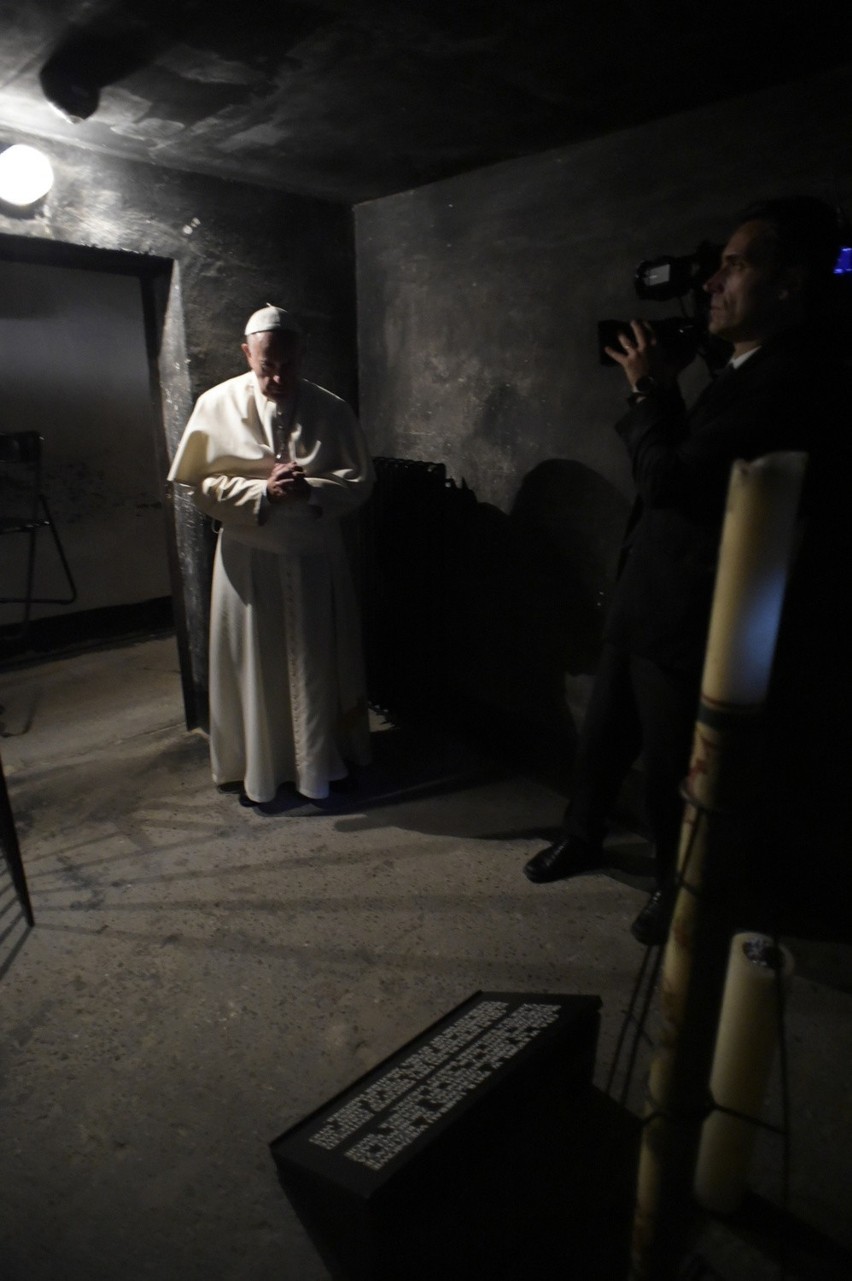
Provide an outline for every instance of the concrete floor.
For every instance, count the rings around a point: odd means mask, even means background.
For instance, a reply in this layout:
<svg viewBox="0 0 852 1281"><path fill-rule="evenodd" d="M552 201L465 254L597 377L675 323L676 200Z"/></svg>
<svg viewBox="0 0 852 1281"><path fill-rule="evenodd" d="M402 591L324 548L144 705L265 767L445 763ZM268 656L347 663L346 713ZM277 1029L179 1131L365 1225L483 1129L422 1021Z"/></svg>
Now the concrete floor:
<svg viewBox="0 0 852 1281"><path fill-rule="evenodd" d="M375 757L359 794L322 817L263 817L210 786L205 737L184 730L175 641L167 636L0 671L0 746L36 916L36 928L27 931L4 867L0 871L0 997L3 1013L0 1275L7 1281L256 1281L326 1281L328 1272L277 1183L269 1142L477 990L598 994L604 1002L595 1081L603 1086L643 953L628 932L647 885L647 850L639 838L615 834L612 870L548 886L531 886L520 869L558 820L565 800L549 786L458 742L376 722ZM768 1134L757 1141L752 1212L735 1221L706 1220L696 1246L711 1276L742 1280L852 1277L849 1207L852 1184L852 948L831 939L786 939L798 962L788 1014L793 1156L787 1219L776 1211L782 1199L779 1140ZM647 1052L643 1050L626 1105L639 1111ZM787 1228L789 1271L779 1270L772 1245ZM767 1119L779 1120L778 1083L772 1081Z"/></svg>

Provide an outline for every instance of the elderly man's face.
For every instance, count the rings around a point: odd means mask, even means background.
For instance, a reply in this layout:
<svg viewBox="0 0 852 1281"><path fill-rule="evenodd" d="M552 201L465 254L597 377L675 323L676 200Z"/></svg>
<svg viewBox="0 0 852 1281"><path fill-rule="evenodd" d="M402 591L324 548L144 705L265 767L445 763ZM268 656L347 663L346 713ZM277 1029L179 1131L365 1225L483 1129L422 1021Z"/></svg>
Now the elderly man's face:
<svg viewBox="0 0 852 1281"><path fill-rule="evenodd" d="M266 398L276 401L287 399L295 391L301 369L304 352L304 344L300 335L280 330L273 330L250 335L242 347L249 366L257 376L261 392Z"/></svg>
<svg viewBox="0 0 852 1281"><path fill-rule="evenodd" d="M794 286L791 273L779 267L772 230L766 223L756 220L742 224L733 234L723 251L720 268L704 285L711 298L708 326L710 332L745 350L762 342L785 323Z"/></svg>

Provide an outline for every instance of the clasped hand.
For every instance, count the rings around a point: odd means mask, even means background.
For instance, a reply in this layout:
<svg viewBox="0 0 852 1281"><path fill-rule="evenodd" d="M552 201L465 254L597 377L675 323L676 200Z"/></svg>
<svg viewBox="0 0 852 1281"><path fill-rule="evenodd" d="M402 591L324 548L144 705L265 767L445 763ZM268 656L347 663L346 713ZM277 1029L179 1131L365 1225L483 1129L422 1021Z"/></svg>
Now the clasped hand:
<svg viewBox="0 0 852 1281"><path fill-rule="evenodd" d="M639 378L652 377L658 385L669 388L674 385L678 371L664 357L658 345L652 325L647 321L633 319L630 323L630 332L622 331L619 335L619 347L605 347L606 354L622 368L632 389Z"/></svg>
<svg viewBox="0 0 852 1281"><path fill-rule="evenodd" d="M270 501L275 502L308 498L310 494L310 488L303 469L296 463L289 461L275 461L267 481L267 494Z"/></svg>

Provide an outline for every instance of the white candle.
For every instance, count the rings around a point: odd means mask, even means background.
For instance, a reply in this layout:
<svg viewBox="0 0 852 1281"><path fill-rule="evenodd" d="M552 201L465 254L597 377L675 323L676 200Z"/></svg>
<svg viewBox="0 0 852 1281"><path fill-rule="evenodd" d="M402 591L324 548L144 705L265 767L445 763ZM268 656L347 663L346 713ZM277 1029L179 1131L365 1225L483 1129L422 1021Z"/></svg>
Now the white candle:
<svg viewBox="0 0 852 1281"><path fill-rule="evenodd" d="M740 916L735 884L742 839L731 826L730 814L747 810L756 764L754 729L767 692L795 528L801 484L808 457L800 453L783 453L734 464L729 488L695 734L687 781L690 799L685 807L678 864L683 886L678 893L661 976L660 1027L648 1079L648 1100L639 1162L632 1256L633 1278L650 1281L672 1274L684 1212L684 1194L693 1182L699 1134L699 1112L706 1096L712 1041L730 936ZM730 1149L709 1147L695 1193L720 1209L731 1202L732 1177L744 1187L743 1164L747 1171L753 1133L749 1123L736 1124L737 1143ZM749 1060L760 1038L754 1024L742 1055L723 1052L719 1062ZM720 1102L739 1111L737 1093L726 1095L723 1087ZM716 1114L708 1133L717 1129L722 1114Z"/></svg>
<svg viewBox="0 0 852 1281"><path fill-rule="evenodd" d="M737 1117L720 1110L712 1111L703 1126L694 1183L696 1198L704 1208L719 1213L731 1213L738 1208L746 1192L751 1157L771 1066L778 1041L780 1004L788 988L794 964L788 949L776 946L765 936L741 932L732 941L710 1084L712 1097L716 1105L743 1114Z"/></svg>
<svg viewBox="0 0 852 1281"><path fill-rule="evenodd" d="M805 453L789 452L768 455L751 463L737 461L732 467L702 683L702 696L712 703L737 706L752 706L763 703L769 681L786 582L800 490L807 459Z"/></svg>

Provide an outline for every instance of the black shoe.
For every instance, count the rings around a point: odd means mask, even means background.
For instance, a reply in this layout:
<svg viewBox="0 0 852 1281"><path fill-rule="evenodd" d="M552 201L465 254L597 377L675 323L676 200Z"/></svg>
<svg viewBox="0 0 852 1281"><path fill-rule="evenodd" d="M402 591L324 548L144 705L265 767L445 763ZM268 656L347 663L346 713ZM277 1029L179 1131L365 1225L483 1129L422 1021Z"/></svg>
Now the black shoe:
<svg viewBox="0 0 852 1281"><path fill-rule="evenodd" d="M524 867L524 873L531 882L538 883L547 883L599 867L601 862L600 852L575 836L568 836L541 851L528 861Z"/></svg>
<svg viewBox="0 0 852 1281"><path fill-rule="evenodd" d="M643 946L661 946L666 942L674 908L674 896L671 891L658 889L649 898L631 925L631 934Z"/></svg>

